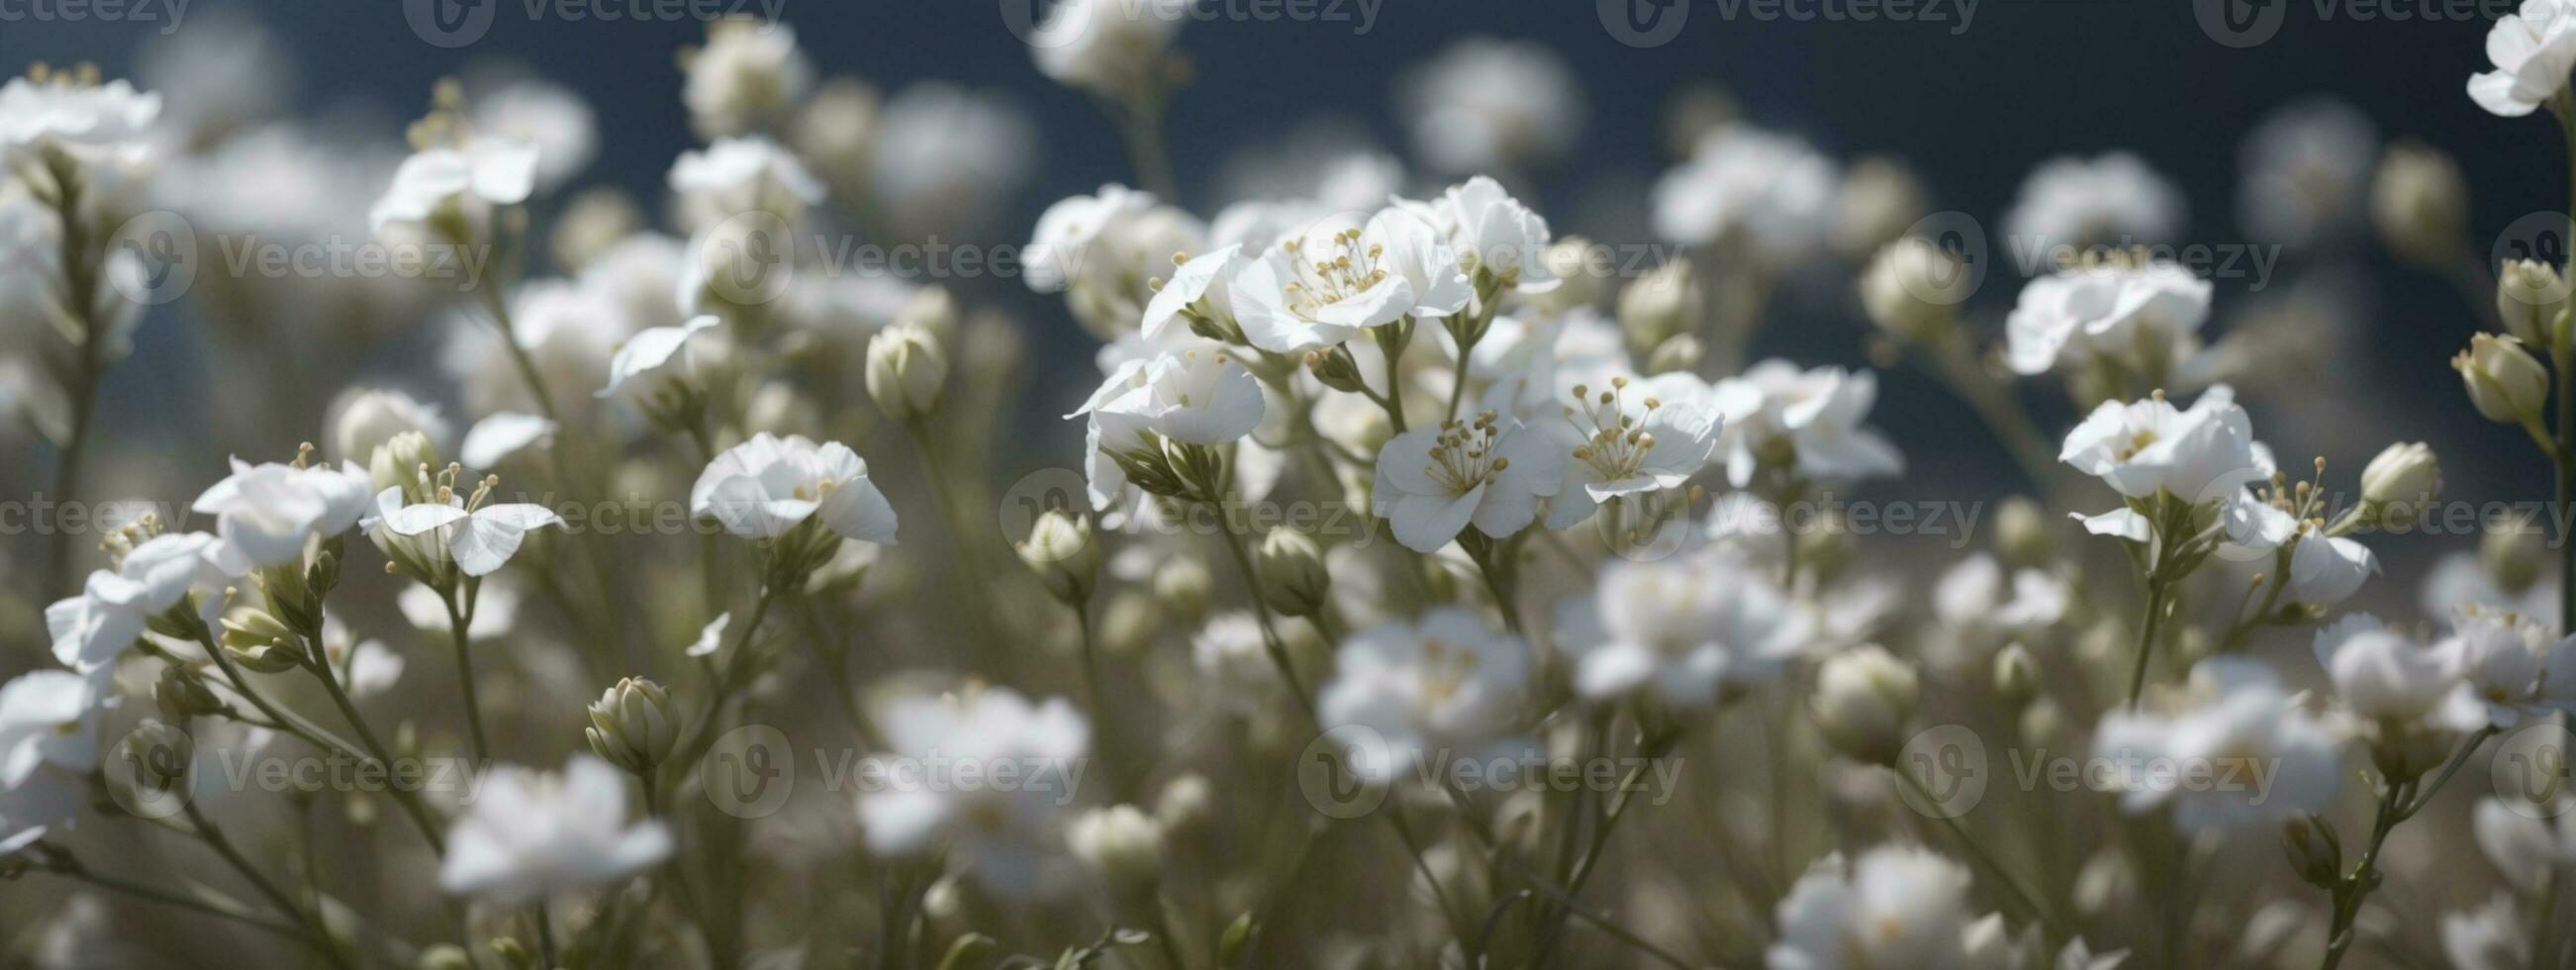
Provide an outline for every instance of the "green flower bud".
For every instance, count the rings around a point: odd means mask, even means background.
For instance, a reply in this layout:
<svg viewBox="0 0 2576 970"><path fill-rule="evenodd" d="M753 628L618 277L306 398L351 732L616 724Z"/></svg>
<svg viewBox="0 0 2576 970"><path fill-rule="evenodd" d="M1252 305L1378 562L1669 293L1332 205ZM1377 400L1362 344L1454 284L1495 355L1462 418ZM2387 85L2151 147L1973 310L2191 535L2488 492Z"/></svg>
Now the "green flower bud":
<svg viewBox="0 0 2576 970"><path fill-rule="evenodd" d="M647 774L669 757L676 742L681 719L664 687L642 678L625 678L603 693L600 699L587 707L591 725L584 731L591 747L600 757L638 775Z"/></svg>
<svg viewBox="0 0 2576 970"><path fill-rule="evenodd" d="M1265 537L1258 554L1259 594L1272 609L1284 615L1299 617L1309 616L1326 606L1329 600L1330 577L1321 550L1311 538L1296 530L1283 528L1273 530Z"/></svg>
<svg viewBox="0 0 2576 970"><path fill-rule="evenodd" d="M265 611L254 608L234 610L220 622L224 631L220 643L231 658L246 668L261 673L277 673L296 667L304 656L301 638L282 621Z"/></svg>
<svg viewBox="0 0 2576 970"><path fill-rule="evenodd" d="M1880 647L1868 645L1830 657L1819 667L1817 687L1811 699L1811 713L1826 739L1843 754L1866 764L1892 765L1904 744L1903 728L1919 701L1919 682L1915 670Z"/></svg>
<svg viewBox="0 0 2576 970"><path fill-rule="evenodd" d="M870 396L886 416L900 420L924 417L932 412L947 380L947 360L933 332L919 324L899 323L879 331L868 343L865 366L865 385Z"/></svg>
<svg viewBox="0 0 2576 970"><path fill-rule="evenodd" d="M2453 367L2461 373L2473 404L2481 415L2500 424L2539 420L2548 398L2550 377L2539 361L2524 349L2522 342L2512 337L2499 337L2482 333L2474 336L2470 347L2453 358Z"/></svg>
<svg viewBox="0 0 2576 970"><path fill-rule="evenodd" d="M1087 602L1095 583L1101 557L1089 517L1071 515L1060 509L1050 509L1039 517L1027 538L1014 546L1019 558L1035 573L1051 595L1064 602L1077 604Z"/></svg>

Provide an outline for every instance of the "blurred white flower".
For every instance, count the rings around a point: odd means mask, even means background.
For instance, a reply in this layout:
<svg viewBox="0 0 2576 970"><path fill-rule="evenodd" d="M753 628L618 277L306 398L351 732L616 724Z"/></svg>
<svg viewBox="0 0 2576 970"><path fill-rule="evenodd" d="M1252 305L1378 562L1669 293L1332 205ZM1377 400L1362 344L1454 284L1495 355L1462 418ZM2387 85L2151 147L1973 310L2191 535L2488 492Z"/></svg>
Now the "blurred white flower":
<svg viewBox="0 0 2576 970"><path fill-rule="evenodd" d="M2086 368L2110 364L2158 385L2199 352L2198 331L2208 318L2212 285L2171 262L2159 261L2138 265L2114 262L2065 268L2027 283L2007 319L2007 362L2016 373L2033 376L2055 370L2082 374Z"/></svg>
<svg viewBox="0 0 2576 970"><path fill-rule="evenodd" d="M448 848L438 876L441 888L451 895L474 896L504 907L536 902L555 892L587 888L648 869L666 859L673 850L673 836L659 820L628 821L627 776L606 762L588 754L575 754L560 775L510 764L491 769L448 833Z"/></svg>
<svg viewBox="0 0 2576 970"><path fill-rule="evenodd" d="M763 432L717 456L702 472L691 491L690 508L694 516L715 518L729 533L747 538L776 539L812 517L844 538L887 544L896 542L897 513L869 478L865 461L845 445L832 441L819 446L801 435L779 438Z"/></svg>
<svg viewBox="0 0 2576 970"><path fill-rule="evenodd" d="M2161 395L2133 402L2105 401L2066 436L2060 459L2083 473L2097 477L2120 494L2132 499L2149 499L2164 491L2192 504L2245 499L2245 486L2267 479L2272 469L2260 453L2245 410L2234 402L2231 389L2219 385L2202 394L2189 410L2179 409Z"/></svg>
<svg viewBox="0 0 2576 970"><path fill-rule="evenodd" d="M491 469L510 456L553 435L559 428L558 423L540 416L513 412L496 412L475 423L458 447L458 460L470 468Z"/></svg>
<svg viewBox="0 0 2576 970"><path fill-rule="evenodd" d="M694 131L702 138L712 139L745 135L777 124L813 83L813 67L798 49L793 29L787 24L744 17L724 17L709 22L707 44L684 53L686 80L682 95Z"/></svg>
<svg viewBox="0 0 2576 970"><path fill-rule="evenodd" d="M2276 676L2258 660L2223 655L2197 664L2175 710L2114 710L2105 716L2094 737L2093 754L2109 766L2123 812L2134 815L2170 805L2174 825L2182 832L2257 827L2329 807L2339 784L2338 756L2332 736L2281 687Z"/></svg>
<svg viewBox="0 0 2576 970"><path fill-rule="evenodd" d="M594 395L600 398L626 396L629 400L661 393L670 383L686 381L690 365L689 343L692 337L719 326L721 321L714 315L699 315L682 326L650 328L635 334L612 357L608 369L608 383Z"/></svg>
<svg viewBox="0 0 2576 970"><path fill-rule="evenodd" d="M2388 627L2373 615L2355 612L2319 630L2312 642L2312 650L2344 707L2363 719L2402 724L2420 722L2441 712L2452 697L2459 678L2456 665L2441 649L2420 643Z"/></svg>
<svg viewBox="0 0 2576 970"><path fill-rule="evenodd" d="M370 228L382 238L392 230L407 240L468 243L490 239L492 208L523 203L533 191L539 155L535 146L505 138L478 138L462 147L436 147L417 152L400 164L388 189L369 211Z"/></svg>
<svg viewBox="0 0 2576 970"><path fill-rule="evenodd" d="M1062 85L1114 98L1134 100L1151 96L1160 87L1166 67L1164 54L1189 16L1193 0L1058 0L1036 26L1031 51L1039 70Z"/></svg>
<svg viewBox="0 0 2576 970"><path fill-rule="evenodd" d="M500 639L514 631L522 596L518 589L502 582L487 580L476 590L466 631L469 642L485 642ZM419 630L451 638L453 629L445 603L438 591L422 584L410 584L396 596L396 606L405 619Z"/></svg>
<svg viewBox="0 0 2576 970"><path fill-rule="evenodd" d="M1389 440L1376 455L1372 513L1387 520L1398 541L1417 552L1432 553L1454 540L1470 524L1489 538L1506 538L1529 526L1537 516L1539 498L1558 495L1566 462L1555 439L1487 411L1471 422L1457 421L1414 428Z"/></svg>
<svg viewBox="0 0 2576 970"><path fill-rule="evenodd" d="M2004 218L2005 233L2018 250L2045 254L2055 247L2162 242L2180 233L2185 217L2185 201L2179 189L2135 155L2127 152L2112 152L2090 159L2068 156L2053 158L2036 167L2022 184L2017 199Z"/></svg>
<svg viewBox="0 0 2576 970"><path fill-rule="evenodd" d="M163 105L160 94L140 91L123 78L102 83L74 72L57 72L41 77L16 77L0 85L0 145L13 155L50 146L79 155L128 149L149 137Z"/></svg>
<svg viewBox="0 0 2576 970"><path fill-rule="evenodd" d="M2524 0L2517 12L2504 15L2491 26L2484 48L2496 70L2472 75L2467 82L2467 93L2479 106L2498 116L2525 116L2567 88L2571 69L2576 69L2576 6L2562 0Z"/></svg>
<svg viewBox="0 0 2576 970"><path fill-rule="evenodd" d="M274 566L301 559L309 540L337 536L354 526L372 507L371 479L368 470L346 459L336 468L326 464L311 466L266 463L255 466L234 457L231 474L202 492L192 505L193 511L216 515L219 543L212 556L228 572L239 574L256 567Z"/></svg>
<svg viewBox="0 0 2576 970"><path fill-rule="evenodd" d="M2456 970L2524 970L2532 965L2531 943L2523 927L2522 906L2511 893L2499 889L2487 903L2474 909L2446 914L2440 920L2440 934L2444 953Z"/></svg>
<svg viewBox="0 0 2576 970"><path fill-rule="evenodd" d="M1877 431L1861 426L1875 402L1876 378L1870 371L1851 372L1839 367L1800 368L1787 360L1772 359L1759 362L1739 376L1717 382L1713 393L1724 423L1720 441L1730 482L1741 489L1752 482L1757 471L1776 466L1810 482L1838 482L1902 474L1905 462L1892 443Z"/></svg>
<svg viewBox="0 0 2576 970"><path fill-rule="evenodd" d="M434 449L443 450L451 443L452 430L436 405L423 403L400 390L358 387L343 391L330 405L325 422L329 457L362 464L370 461L376 449L405 431L423 433Z"/></svg>
<svg viewBox="0 0 2576 970"><path fill-rule="evenodd" d="M953 234L983 228L1026 182L1040 153L1033 125L1020 109L996 95L973 93L942 82L925 82L904 88L885 104L871 170L875 203L890 220L891 236L915 239L935 233Z"/></svg>
<svg viewBox="0 0 2576 970"><path fill-rule="evenodd" d="M1926 849L1888 844L1868 850L1849 862L1837 852L1813 864L1795 883L1777 909L1778 936L1765 955L1770 970L1870 970L1895 967L1956 968L1962 965L1970 923L1967 894L1972 881L1966 868Z"/></svg>
<svg viewBox="0 0 2576 970"><path fill-rule="evenodd" d="M1431 60L1409 72L1400 82L1399 103L1419 155L1431 168L1451 175L1485 171L1514 171L1550 163L1563 156L1582 132L1585 111L1580 80L1557 52L1540 43L1472 37L1456 41Z"/></svg>
<svg viewBox="0 0 2576 970"><path fill-rule="evenodd" d="M199 594L198 618L209 623L220 611L231 576L219 566L219 539L207 533L172 533L152 537L126 551L112 569L101 569L89 574L81 594L56 601L45 609L45 618L57 660L85 675L105 670L142 635L148 622L180 605L191 594Z"/></svg>
<svg viewBox="0 0 2576 970"><path fill-rule="evenodd" d="M1174 258L1199 253L1208 247L1206 229L1193 215L1159 202L1153 195L1108 183L1095 195L1070 196L1052 205L1040 216L1020 264L1026 284L1037 293L1066 292L1069 307L1095 336L1108 340L1137 327L1141 314L1148 328L1159 330L1145 307L1164 298L1149 282L1174 273Z"/></svg>
<svg viewBox="0 0 2576 970"><path fill-rule="evenodd" d="M2549 805L2509 805L2504 799L2517 796L2492 795L2480 800L2473 809L2472 826L2474 837L2490 864L2513 886L2525 892L2537 892L2563 868L2576 864L2576 810L2576 802L2563 792Z"/></svg>
<svg viewBox="0 0 2576 970"><path fill-rule="evenodd" d="M470 96L471 126L476 132L533 146L537 155L534 188L542 193L561 186L589 165L597 153L597 129L592 109L579 95L559 85L534 77L522 77Z"/></svg>
<svg viewBox="0 0 2576 970"><path fill-rule="evenodd" d="M1703 709L1776 679L1787 662L1810 645L1815 631L1807 616L1773 582L1723 555L1691 554L1654 562L1616 560L1602 569L1595 594L1570 598L1559 605L1558 640L1574 657L1573 685L1579 694L1599 701L1645 692L1676 709Z"/></svg>
<svg viewBox="0 0 2576 970"><path fill-rule="evenodd" d="M2560 639L2532 618L2472 603L2459 608L2452 616L2452 633L2439 647L2455 665L2460 682L2458 702L2470 711L2461 719L2474 721L2482 711L2484 722L2499 728L2512 728L2524 718L2576 707L2576 636Z"/></svg>
<svg viewBox="0 0 2576 970"><path fill-rule="evenodd" d="M1387 208L1370 217L1363 226L1347 215L1324 220L1281 242L1239 271L1232 284L1231 301L1247 339L1257 348L1291 355L1338 344L1366 329L1407 316L1434 317L1457 312L1470 303L1474 292L1448 239L1430 222L1400 208Z"/></svg>
<svg viewBox="0 0 2576 970"><path fill-rule="evenodd" d="M858 796L857 812L868 851L882 857L916 857L944 844L980 885L1007 898L1024 899L1036 889L1036 869L1066 812L1088 760L1090 727L1084 716L1062 697L1034 703L1006 688L973 685L942 695L905 694L889 700L874 713L888 749L870 757L861 769L889 779Z"/></svg>
<svg viewBox="0 0 2576 970"><path fill-rule="evenodd" d="M1818 251L1832 222L1839 176L1835 163L1800 138L1739 122L1721 127L1701 137L1688 160L1661 176L1653 191L1653 224L1658 235L1691 246L1740 246L1747 254L1773 268L1788 267Z"/></svg>
<svg viewBox="0 0 2576 970"><path fill-rule="evenodd" d="M1460 607L1441 606L1424 613L1418 622L1393 621L1361 631L1341 645L1335 655L1335 674L1317 695L1317 718L1326 729L1354 726L1375 731L1374 743L1352 744L1344 753L1349 770L1370 784L1389 784L1421 767L1446 773L1450 767L1439 760L1486 757L1515 739L1532 689L1528 647L1518 637L1493 629L1478 615Z"/></svg>
<svg viewBox="0 0 2576 970"><path fill-rule="evenodd" d="M790 224L802 217L807 207L825 199L825 189L792 153L762 136L721 138L702 150L684 152L674 163L667 177L668 186L678 196L682 223L693 229L705 229L735 215L757 212L771 214Z"/></svg>
<svg viewBox="0 0 2576 970"><path fill-rule="evenodd" d="M96 716L101 706L98 689L91 679L63 670L33 670L0 685L0 860L27 846L51 830L69 826L89 799L88 776L98 765Z"/></svg>
<svg viewBox="0 0 2576 970"><path fill-rule="evenodd" d="M2378 134L2368 116L2342 100L2322 97L2299 100L2272 111L2248 136L2239 153L2244 174L2238 197L2239 222L2256 238L2295 247L2306 246L2365 224L2372 166L2379 151Z"/></svg>

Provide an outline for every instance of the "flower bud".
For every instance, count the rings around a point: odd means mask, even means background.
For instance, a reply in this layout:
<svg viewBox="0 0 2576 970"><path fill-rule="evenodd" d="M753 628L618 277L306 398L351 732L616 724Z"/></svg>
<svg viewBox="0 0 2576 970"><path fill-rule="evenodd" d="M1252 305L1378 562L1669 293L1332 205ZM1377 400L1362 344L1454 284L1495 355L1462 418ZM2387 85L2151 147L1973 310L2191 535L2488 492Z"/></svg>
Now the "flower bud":
<svg viewBox="0 0 2576 970"><path fill-rule="evenodd" d="M367 459L372 488L379 492L386 488L403 487L410 502L425 501L425 496L411 494L420 486L419 469L424 466L436 467L439 463L437 451L429 437L420 431L407 431L394 435L367 453Z"/></svg>
<svg viewBox="0 0 2576 970"><path fill-rule="evenodd" d="M1063 509L1050 509L1039 517L1027 538L1015 546L1019 558L1035 573L1051 595L1064 602L1077 604L1087 602L1094 585L1101 557L1088 516L1068 515Z"/></svg>
<svg viewBox="0 0 2576 970"><path fill-rule="evenodd" d="M876 90L854 78L836 77L822 84L799 110L789 138L799 157L840 195L862 190L871 171L879 132L880 98Z"/></svg>
<svg viewBox="0 0 2576 970"><path fill-rule="evenodd" d="M1866 645L1828 658L1821 666L1810 709L1818 726L1831 745L1850 758L1870 764L1893 764L1904 743L1903 727L1914 711L1920 694L1916 671L1877 645Z"/></svg>
<svg viewBox="0 0 2576 970"><path fill-rule="evenodd" d="M1310 373L1321 383L1330 389L1347 393L1361 392L1366 386L1355 359L1346 346L1336 345L1330 348L1308 352L1303 360Z"/></svg>
<svg viewBox="0 0 2576 970"><path fill-rule="evenodd" d="M2438 458L2426 443L2392 443L2366 466L2361 477L2362 500L2381 522L2411 522L2423 515L2443 487Z"/></svg>
<svg viewBox="0 0 2576 970"><path fill-rule="evenodd" d="M1163 836L1159 823L1132 805L1116 805L1108 808L1091 810L1073 819L1065 830L1070 853L1117 892L1125 896L1147 893L1160 878L1163 864Z"/></svg>
<svg viewBox="0 0 2576 970"><path fill-rule="evenodd" d="M2455 258L2465 234L2468 202L2465 181L2456 163L2446 154L2423 144L2410 142L2393 145L2382 158L2371 191L2371 215L2381 237L2400 256L2425 265L2446 265Z"/></svg>
<svg viewBox="0 0 2576 970"><path fill-rule="evenodd" d="M1997 553L2007 565L2023 568L2031 568L2046 564L2053 552L2053 542L2048 515L2035 501L2025 496L2016 495L2005 499L1999 507L1997 517Z"/></svg>
<svg viewBox="0 0 2576 970"><path fill-rule="evenodd" d="M1294 529L1273 529L1264 539L1258 553L1259 594L1272 609L1284 615L1299 617L1312 615L1328 603L1330 578L1321 550L1311 538Z"/></svg>
<svg viewBox="0 0 2576 970"><path fill-rule="evenodd" d="M1656 348L1672 336L1696 330L1704 305L1704 294L1688 259L1675 259L1665 263L1628 285L1620 294L1616 315L1634 347Z"/></svg>
<svg viewBox="0 0 2576 970"><path fill-rule="evenodd" d="M2518 594L2527 590L2539 579L2548 555L2543 534L2534 522L2526 518L2506 516L2487 523L2478 554L2483 569L2502 591Z"/></svg>
<svg viewBox="0 0 2576 970"><path fill-rule="evenodd" d="M368 462L378 448L406 434L418 435L424 443L447 436L448 426L435 407L422 403L399 391L361 388L342 393L331 405L326 443L332 447L332 458Z"/></svg>
<svg viewBox="0 0 2576 970"><path fill-rule="evenodd" d="M230 658L250 670L261 673L277 673L296 667L303 655L300 637L275 616L256 607L234 610L220 622L223 629L221 644Z"/></svg>
<svg viewBox="0 0 2576 970"><path fill-rule="evenodd" d="M1210 816L1213 791L1209 780L1203 775L1191 773L1178 776L1165 784L1156 800L1154 814L1156 823L1166 832L1182 831L1207 820Z"/></svg>
<svg viewBox="0 0 2576 970"><path fill-rule="evenodd" d="M591 725L584 730L592 750L604 759L639 776L648 773L670 756L679 732L679 717L665 688L652 681L639 678L625 678L604 692L600 699L587 707Z"/></svg>
<svg viewBox="0 0 2576 970"><path fill-rule="evenodd" d="M164 718L175 724L186 724L191 717L221 713L227 707L196 674L184 667L174 664L164 668L153 688L154 700Z"/></svg>
<svg viewBox="0 0 2576 970"><path fill-rule="evenodd" d="M1647 361L1647 373L1651 375L1694 370L1705 356L1705 343L1695 334L1684 333L1671 336L1654 348Z"/></svg>
<svg viewBox="0 0 2576 970"><path fill-rule="evenodd" d="M1132 654L1147 646L1160 628L1161 620L1155 598L1132 588L1115 588L1101 612L1099 624L1101 646L1104 652L1114 655Z"/></svg>
<svg viewBox="0 0 2576 970"><path fill-rule="evenodd" d="M2321 889L2335 889L2342 879L2342 862L2339 838L2331 824L2313 813L2303 813L2292 817L2284 824L2282 843L2292 868L2303 880Z"/></svg>
<svg viewBox="0 0 2576 970"><path fill-rule="evenodd" d="M1860 159L1846 172L1838 196L1839 211L1829 233L1833 247L1846 258L1858 260L1899 237L1925 214L1924 190L1918 178L1900 161L1882 155Z"/></svg>
<svg viewBox="0 0 2576 970"><path fill-rule="evenodd" d="M2041 688L2040 675L2035 658L2023 644L2016 642L2007 645L1995 656L1994 677L1994 688L1997 698L2013 708L2020 708L2038 696Z"/></svg>
<svg viewBox="0 0 2576 970"><path fill-rule="evenodd" d="M945 287L933 285L922 288L914 293L895 317L894 324L898 326L908 325L918 327L927 332L937 341L945 341L955 336L959 330L961 316L954 297Z"/></svg>
<svg viewBox="0 0 2576 970"><path fill-rule="evenodd" d="M439 942L422 950L414 965L419 970L474 970L474 963L463 949L453 944Z"/></svg>
<svg viewBox="0 0 2576 970"><path fill-rule="evenodd" d="M2569 286L2556 267L2536 260L2523 259L2506 262L2498 276L2496 302L2500 317L2507 333L2527 343L2542 346L2551 346L2556 318L2568 308Z"/></svg>
<svg viewBox="0 0 2576 970"><path fill-rule="evenodd" d="M1956 306L1968 297L1972 278L1966 267L1930 240L1904 237L1879 249L1860 278L1859 289L1864 310L1874 323L1890 333L1909 340L1928 341L1955 322Z"/></svg>
<svg viewBox="0 0 2576 970"><path fill-rule="evenodd" d="M2502 424L2538 420L2547 401L2550 379L2540 362L2524 349L2522 342L2512 337L2499 337L2482 333L2473 336L2471 347L2454 357L2452 364L2462 375L2472 402L2482 416Z"/></svg>
<svg viewBox="0 0 2576 970"><path fill-rule="evenodd" d="M115 802L142 817L157 819L173 815L188 792L188 780L194 760L193 738L184 730L156 720L146 720L118 741L104 764L102 773Z"/></svg>
<svg viewBox="0 0 2576 970"><path fill-rule="evenodd" d="M935 405L947 378L946 360L930 330L916 323L899 323L878 332L868 343L865 366L865 385L870 396L885 415L902 421L928 416Z"/></svg>
<svg viewBox="0 0 2576 970"><path fill-rule="evenodd" d="M1205 562L1193 557L1176 557L1166 562L1155 574L1153 584L1155 596L1167 608L1186 622L1193 622L1207 610L1212 586L1212 577Z"/></svg>

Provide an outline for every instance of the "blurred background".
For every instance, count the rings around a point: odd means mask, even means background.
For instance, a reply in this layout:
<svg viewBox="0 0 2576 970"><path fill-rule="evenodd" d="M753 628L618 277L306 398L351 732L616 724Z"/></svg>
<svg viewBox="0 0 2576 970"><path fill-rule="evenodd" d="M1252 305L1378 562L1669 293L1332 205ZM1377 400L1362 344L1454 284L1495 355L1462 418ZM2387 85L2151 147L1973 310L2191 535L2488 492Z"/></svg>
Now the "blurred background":
<svg viewBox="0 0 2576 970"><path fill-rule="evenodd" d="M2470 238L2481 251L2521 215L2566 205L2556 133L2545 119L2492 117L2463 94L2491 18L2509 5L2275 4L2262 42L2202 26L2213 5L2123 0L1988 0L1895 22L1785 16L1717 0L1632 10L1682 21L1659 43L1607 26L1619 4L1319 0L1314 6L1231 5L1180 34L1196 79L1173 98L1168 129L1183 202L1201 215L1309 164L1316 137L1401 157L1413 192L1452 180L1416 150L1406 108L1426 66L1467 36L1536 42L1560 60L1579 131L1510 180L1566 233L1615 244L1657 242L1646 220L1652 183L1685 151L1674 117L1725 103L1746 120L1803 137L1831 158L1895 155L1918 174L1930 205L1996 225L2031 169L2052 156L2129 149L2184 191L2188 215L2174 243L2266 247L2241 216L2247 135L2279 107L2327 94L2369 118L2371 144L2418 138L2456 155L2471 187ZM681 105L677 51L705 40L699 15L567 20L558 6L490 0L492 16L471 42L442 47L411 26L418 4L197 1L149 22L27 19L0 25L0 63L89 61L164 91L181 114L293 122L387 172L437 78L531 72L576 94L596 117L596 155L556 193L613 185L654 207L673 157L696 145ZM2337 235L2283 248L2268 277L2219 279L2212 335L2295 300L2299 336L2330 365L2247 386L2259 430L2293 466L2320 452L2349 474L2388 440L2429 439L2441 449L2453 497L2475 500L2545 496L2548 485L2511 428L2478 421L2446 364L2477 321L2454 278L2397 260L2373 239L2357 199ZM1115 130L1084 96L1047 80L1010 24L1028 18L1026 0L911 3L781 1L739 8L790 23L819 77L856 76L883 98L940 83L989 99L995 113L971 121L1026 140L1022 170L991 173L990 190L939 237L960 243L1018 244L1050 201L1133 178ZM108 376L107 441L203 469L226 445L165 419L209 400L187 300L156 310L140 332L138 356ZM1916 369L1888 369L1877 419L1905 448L1913 474L1875 489L1883 497L1990 498L2023 485L1969 411ZM1871 362L1848 263L1795 277L1753 349L1810 364ZM1069 320L1061 300L1003 279L944 280L970 303L1024 320L1036 361L1089 352L1097 343ZM360 235L373 188L360 170L343 199L247 178L199 185L251 213L312 207ZM1024 405L1032 431L1062 444L1016 460L1071 465L1080 428L1051 422L1095 380L1087 369L1039 366ZM395 340L350 363L352 376L417 375L420 345ZM1970 301L1992 337L2020 282L1998 273ZM2047 436L2070 425L2073 412L2054 391L2031 391ZM2380 551L2403 580L2430 553L2399 541ZM401 329L398 321L328 320L312 326Z"/></svg>

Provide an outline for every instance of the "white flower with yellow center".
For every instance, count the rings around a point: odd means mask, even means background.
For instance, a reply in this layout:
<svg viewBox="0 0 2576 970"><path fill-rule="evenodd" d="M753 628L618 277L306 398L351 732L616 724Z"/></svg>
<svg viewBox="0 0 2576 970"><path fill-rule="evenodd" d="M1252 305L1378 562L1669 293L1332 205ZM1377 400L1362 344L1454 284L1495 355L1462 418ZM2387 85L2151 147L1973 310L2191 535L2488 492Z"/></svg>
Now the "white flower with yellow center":
<svg viewBox="0 0 2576 970"><path fill-rule="evenodd" d="M1425 613L1419 622L1396 621L1364 630L1340 646L1335 657L1336 672L1317 697L1318 720L1328 728L1355 726L1371 730L1382 744L1354 743L1344 753L1351 771L1372 784L1385 784L1423 765L1446 770L1444 759L1472 758L1509 744L1527 703L1531 677L1528 649L1519 638L1492 628L1478 615L1460 607L1440 607Z"/></svg>
<svg viewBox="0 0 2576 970"><path fill-rule="evenodd" d="M1419 427L1390 439L1378 453L1372 502L1374 515L1387 519L1400 543L1419 552L1432 553L1453 540L1471 523L1486 536L1506 539L1536 519L1538 498L1558 494L1564 460L1548 436L1486 411L1471 422L1449 421L1437 427Z"/></svg>
<svg viewBox="0 0 2576 970"><path fill-rule="evenodd" d="M1924 848L1888 845L1868 850L1848 862L1838 852L1815 863L1798 880L1776 910L1779 933L1766 955L1770 970L1893 970L1897 968L1955 968L1962 966L1970 920L1967 895L1972 880L1966 867Z"/></svg>
<svg viewBox="0 0 2576 970"><path fill-rule="evenodd" d="M764 432L722 453L706 467L691 491L692 515L717 519L730 533L749 538L775 539L812 517L845 538L893 545L898 522L895 510L869 478L865 461L841 442L818 444L802 436L776 437Z"/></svg>
<svg viewBox="0 0 2576 970"><path fill-rule="evenodd" d="M1588 519L1600 503L1619 496L1678 488L1705 467L1717 449L1722 420L1705 386L1685 373L1654 377L1633 388L1627 377L1613 377L1610 389L1596 391L1578 384L1557 433L1576 440L1566 452L1565 475L1549 509L1547 528L1563 529ZM1662 394L1676 392L1670 400Z"/></svg>
<svg viewBox="0 0 2576 970"><path fill-rule="evenodd" d="M1296 353L1340 343L1366 328L1393 322L1406 315L1433 317L1457 312L1469 304L1474 293L1450 244L1427 220L1391 207L1356 227L1347 219L1333 219L1301 236L1286 239L1240 270L1233 289L1233 302L1246 338L1256 347L1277 353Z"/></svg>

